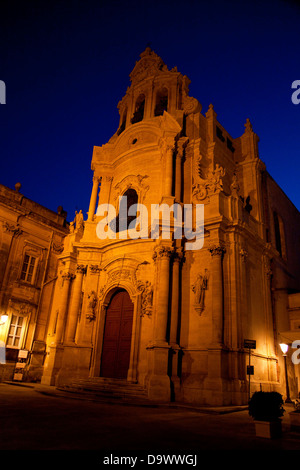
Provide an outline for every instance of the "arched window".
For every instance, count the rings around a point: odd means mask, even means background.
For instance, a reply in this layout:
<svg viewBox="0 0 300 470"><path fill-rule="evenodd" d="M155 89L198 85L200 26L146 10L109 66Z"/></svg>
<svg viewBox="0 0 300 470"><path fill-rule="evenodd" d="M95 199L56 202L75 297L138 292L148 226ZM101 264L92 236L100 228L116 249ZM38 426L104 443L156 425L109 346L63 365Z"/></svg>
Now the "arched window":
<svg viewBox="0 0 300 470"><path fill-rule="evenodd" d="M274 221L275 239L275 243L276 249L282 257L286 259L286 251L285 236L284 225L282 219L278 213L274 211L273 215Z"/></svg>
<svg viewBox="0 0 300 470"><path fill-rule="evenodd" d="M142 121L144 116L145 100L145 96L146 95L142 94L137 98L135 106L135 110L132 118L131 121L132 124Z"/></svg>
<svg viewBox="0 0 300 470"><path fill-rule="evenodd" d="M154 112L154 116L158 116L163 115L164 111L167 111L168 109L168 91L166 88L162 88L164 89L159 90L156 95L156 103Z"/></svg>
<svg viewBox="0 0 300 470"><path fill-rule="evenodd" d="M116 219L116 232L119 232L123 230L127 230L131 222L133 222L136 218L136 213L133 215L128 215L129 208L133 205L137 204L138 202L138 195L136 191L134 189L130 188L122 195L122 197L126 197L128 199L123 199L121 205L119 213Z"/></svg>

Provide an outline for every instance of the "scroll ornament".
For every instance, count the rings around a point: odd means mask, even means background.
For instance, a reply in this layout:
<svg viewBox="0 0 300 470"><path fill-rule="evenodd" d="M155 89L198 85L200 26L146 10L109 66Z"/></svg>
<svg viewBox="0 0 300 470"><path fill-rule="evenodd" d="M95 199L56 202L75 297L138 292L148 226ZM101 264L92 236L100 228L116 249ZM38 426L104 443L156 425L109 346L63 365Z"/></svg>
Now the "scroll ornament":
<svg viewBox="0 0 300 470"><path fill-rule="evenodd" d="M225 169L217 164L215 169L210 171L205 182L201 183L194 184L192 189L193 195L197 200L204 200L209 194L213 194L219 192L223 190L223 181L222 179L225 175Z"/></svg>

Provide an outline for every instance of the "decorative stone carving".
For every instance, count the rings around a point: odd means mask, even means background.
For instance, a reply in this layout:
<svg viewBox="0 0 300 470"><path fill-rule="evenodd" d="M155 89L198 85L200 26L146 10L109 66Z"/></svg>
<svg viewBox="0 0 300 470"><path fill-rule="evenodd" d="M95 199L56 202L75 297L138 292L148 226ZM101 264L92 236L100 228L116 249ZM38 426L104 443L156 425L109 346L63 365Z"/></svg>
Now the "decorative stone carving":
<svg viewBox="0 0 300 470"><path fill-rule="evenodd" d="M133 83L137 83L143 80L147 77L151 76L156 75L162 70L168 70L162 59L149 47L147 47L144 52L140 56L140 60L136 62L136 64L133 70L130 75L130 78Z"/></svg>
<svg viewBox="0 0 300 470"><path fill-rule="evenodd" d="M88 293L88 303L86 313L86 318L90 321L94 320L96 317L95 308L96 310L97 301L97 297L95 292L93 291L91 291L89 295Z"/></svg>
<svg viewBox="0 0 300 470"><path fill-rule="evenodd" d="M202 183L198 183L193 185L192 189L192 193L194 197L198 200L202 200L206 198L209 194L213 194L219 192L223 190L223 183L222 179L225 175L225 170L217 164L215 170L210 170L207 177L206 181Z"/></svg>
<svg viewBox="0 0 300 470"><path fill-rule="evenodd" d="M141 292L141 314L142 318L145 315L150 316L152 315L153 299L153 288L150 282L146 280L145 284L140 284L139 289Z"/></svg>
<svg viewBox="0 0 300 470"><path fill-rule="evenodd" d="M3 227L4 231L8 233L11 232L14 237L16 237L20 236L23 232L18 226L18 225L16 226L5 221L4 223L3 221Z"/></svg>
<svg viewBox="0 0 300 470"><path fill-rule="evenodd" d="M100 266L98 265L90 265L89 269L91 274L98 274L101 270Z"/></svg>
<svg viewBox="0 0 300 470"><path fill-rule="evenodd" d="M54 252L60 254L64 249L64 244L62 243L58 244L60 243L53 243L52 246Z"/></svg>
<svg viewBox="0 0 300 470"><path fill-rule="evenodd" d="M82 265L77 265L76 269L76 273L80 273L84 274L86 273L86 269L87 269L85 265L81 264Z"/></svg>
<svg viewBox="0 0 300 470"><path fill-rule="evenodd" d="M232 178L232 182L230 186L231 191L231 195L234 197L238 198L239 194L240 187L238 181L236 173L234 173Z"/></svg>
<svg viewBox="0 0 300 470"><path fill-rule="evenodd" d="M186 115L199 112L201 111L202 107L199 101L195 98L188 95L189 91L189 87L190 81L185 75L183 78L183 95L182 100L183 106L183 110Z"/></svg>
<svg viewBox="0 0 300 470"><path fill-rule="evenodd" d="M245 262L248 256L248 252L244 249L242 248L239 253L241 257L243 262Z"/></svg>
<svg viewBox="0 0 300 470"><path fill-rule="evenodd" d="M118 281L124 279L133 281L132 280L132 271L129 269L118 269L118 270L111 272L108 274L109 278L109 282L113 282Z"/></svg>
<svg viewBox="0 0 300 470"><path fill-rule="evenodd" d="M226 251L225 247L221 245L215 245L209 248L208 249L208 250L214 258L214 256L219 256L223 257Z"/></svg>
<svg viewBox="0 0 300 470"><path fill-rule="evenodd" d="M75 212L75 217L73 223L73 228L74 226L76 231L84 228L84 220L82 210L78 211L80 212L76 211Z"/></svg>
<svg viewBox="0 0 300 470"><path fill-rule="evenodd" d="M68 281L69 282L75 278L75 275L74 274L69 272L66 272L62 274L62 287L65 281Z"/></svg>
<svg viewBox="0 0 300 470"><path fill-rule="evenodd" d="M149 175L128 175L114 187L115 193L115 200L117 201L120 196L125 193L128 189L132 188L136 190L138 195L138 201L139 203L143 203L146 194L149 188L149 186L144 184L144 180L149 177L147 176Z"/></svg>
<svg viewBox="0 0 300 470"><path fill-rule="evenodd" d="M159 245L161 246L156 247L154 251L153 257L154 261L155 261L160 258L164 258L166 257L170 258L173 252L173 250L171 247L167 246Z"/></svg>
<svg viewBox="0 0 300 470"><path fill-rule="evenodd" d="M34 307L31 305L27 303L23 302L17 302L10 299L9 302L9 308L19 314L22 315L28 316L28 315L32 314Z"/></svg>
<svg viewBox="0 0 300 470"><path fill-rule="evenodd" d="M192 286L192 291L194 292L195 296L195 300L194 307L198 314L201 315L205 308L205 291L207 290L208 286L208 272L206 268L205 271L203 275L199 273L195 282Z"/></svg>

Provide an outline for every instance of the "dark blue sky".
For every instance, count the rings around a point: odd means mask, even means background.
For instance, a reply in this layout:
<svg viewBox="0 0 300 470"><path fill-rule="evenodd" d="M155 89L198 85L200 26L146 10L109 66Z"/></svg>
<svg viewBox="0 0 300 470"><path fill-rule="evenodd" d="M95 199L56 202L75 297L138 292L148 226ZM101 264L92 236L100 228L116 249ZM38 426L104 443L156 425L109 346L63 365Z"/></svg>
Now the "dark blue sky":
<svg viewBox="0 0 300 470"><path fill-rule="evenodd" d="M191 79L190 94L200 101L204 114L212 102L221 123L234 138L243 134L246 118L250 118L254 130L260 137L260 157L266 164L269 172L296 206L300 209L299 173L300 169L300 105L291 104L292 82L300 78L300 7L296 1L271 0L250 1L153 0L149 2L117 1L45 1L7 2L2 0L0 10L0 79L6 82L7 104L0 106L0 183L13 188L17 180L22 183L21 193L55 211L60 204L68 211L68 220L73 219L75 208L87 213L91 189L92 172L90 167L93 145L104 145L117 129L119 121L117 106L130 83L129 74L148 42L170 68L177 66L179 71Z"/></svg>

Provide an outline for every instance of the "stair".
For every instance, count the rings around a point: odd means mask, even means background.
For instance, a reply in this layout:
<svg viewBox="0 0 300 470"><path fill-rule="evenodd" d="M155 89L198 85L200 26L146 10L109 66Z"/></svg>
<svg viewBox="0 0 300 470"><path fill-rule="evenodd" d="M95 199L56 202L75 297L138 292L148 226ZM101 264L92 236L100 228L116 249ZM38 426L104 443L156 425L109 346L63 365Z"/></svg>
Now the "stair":
<svg viewBox="0 0 300 470"><path fill-rule="evenodd" d="M126 380L100 377L95 378L77 379L67 384L56 387L60 392L65 392L72 393L81 397L99 399L104 399L110 401L134 402L148 402L147 390L139 384L127 382Z"/></svg>

